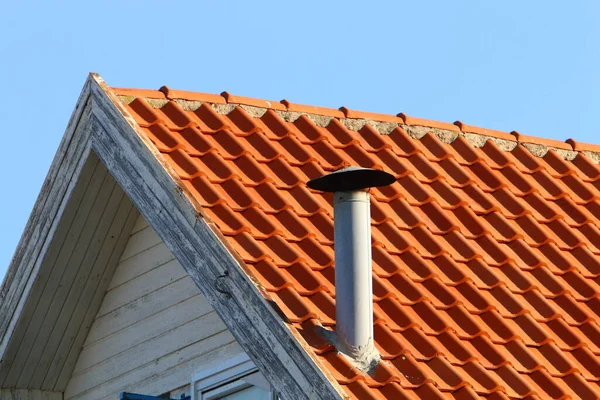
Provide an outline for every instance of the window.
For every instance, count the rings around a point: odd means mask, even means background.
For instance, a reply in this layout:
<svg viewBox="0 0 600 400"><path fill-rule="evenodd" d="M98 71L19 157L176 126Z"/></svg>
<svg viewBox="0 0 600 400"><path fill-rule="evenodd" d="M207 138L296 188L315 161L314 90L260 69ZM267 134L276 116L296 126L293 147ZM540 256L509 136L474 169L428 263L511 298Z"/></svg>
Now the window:
<svg viewBox="0 0 600 400"><path fill-rule="evenodd" d="M153 400L170 399L169 393L158 396L153 396L141 394L125 392L121 392L119 399L122 400ZM190 396L181 395L181 398L178 400L190 400Z"/></svg>
<svg viewBox="0 0 600 400"><path fill-rule="evenodd" d="M267 381L246 354L243 353L222 361L216 365L201 369L194 373L192 377L192 393L191 400L247 400L251 399L262 400L276 400L277 397Z"/></svg>

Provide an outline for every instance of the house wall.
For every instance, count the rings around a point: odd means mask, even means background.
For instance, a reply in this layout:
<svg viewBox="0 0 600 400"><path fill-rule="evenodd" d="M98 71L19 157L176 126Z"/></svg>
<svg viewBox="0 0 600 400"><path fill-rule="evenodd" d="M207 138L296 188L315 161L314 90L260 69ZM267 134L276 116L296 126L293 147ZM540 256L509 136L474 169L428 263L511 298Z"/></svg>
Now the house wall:
<svg viewBox="0 0 600 400"><path fill-rule="evenodd" d="M53 200L62 204L54 228L45 236L36 239L45 244L39 254L26 261L20 260L23 269L26 264L35 264L35 268L28 273L21 274L23 292L11 300L19 303L18 308L5 308L6 314L0 313L0 325L11 319L15 330L4 337L5 341L0 346L0 388L15 388L37 390L48 392L63 392L75 366L79 353L101 304L139 214L136 208L99 159L92 152L83 164L79 175L71 180L72 189L69 195ZM0 302L4 307L10 300L5 296ZM14 260L18 260L21 250L17 249ZM0 399L8 396L0 392Z"/></svg>
<svg viewBox="0 0 600 400"><path fill-rule="evenodd" d="M0 389L0 399L5 400L63 400L62 392L54 392L37 390L21 389Z"/></svg>
<svg viewBox="0 0 600 400"><path fill-rule="evenodd" d="M221 359L243 351L193 282L152 228L139 216L83 347L65 392L64 399L116 399L119 392L126 391L154 395L160 395L189 384L192 373L200 367L216 363Z"/></svg>

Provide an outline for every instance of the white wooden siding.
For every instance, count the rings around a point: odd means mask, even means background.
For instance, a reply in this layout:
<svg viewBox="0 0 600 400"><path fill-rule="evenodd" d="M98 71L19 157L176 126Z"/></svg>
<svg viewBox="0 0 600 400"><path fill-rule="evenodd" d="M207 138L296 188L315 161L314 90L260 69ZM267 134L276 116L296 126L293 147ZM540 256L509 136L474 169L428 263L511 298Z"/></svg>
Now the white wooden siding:
<svg viewBox="0 0 600 400"><path fill-rule="evenodd" d="M118 262L139 214L129 199L93 153L89 158L82 169L82 176L76 183L44 258L40 263L40 272L33 280L32 289L28 296L0 364L0 388L27 388L62 393L73 369L75 362L106 291Z"/></svg>
<svg viewBox="0 0 600 400"><path fill-rule="evenodd" d="M189 383L191 374L200 367L219 360L224 355L241 352L241 348L194 283L151 227L140 217L136 223L80 354L65 392L64 399L116 399L119 392L128 391L156 395L168 392Z"/></svg>

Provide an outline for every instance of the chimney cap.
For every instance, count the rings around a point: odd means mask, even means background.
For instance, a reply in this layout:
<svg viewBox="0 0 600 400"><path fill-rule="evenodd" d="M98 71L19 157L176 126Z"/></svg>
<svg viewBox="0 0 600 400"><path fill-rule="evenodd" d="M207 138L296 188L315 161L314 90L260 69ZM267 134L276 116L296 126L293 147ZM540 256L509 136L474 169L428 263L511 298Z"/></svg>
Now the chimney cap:
<svg viewBox="0 0 600 400"><path fill-rule="evenodd" d="M395 178L392 174L379 170L354 166L350 166L311 180L306 185L312 189L326 192L349 191L354 191L374 187L386 186L395 182Z"/></svg>

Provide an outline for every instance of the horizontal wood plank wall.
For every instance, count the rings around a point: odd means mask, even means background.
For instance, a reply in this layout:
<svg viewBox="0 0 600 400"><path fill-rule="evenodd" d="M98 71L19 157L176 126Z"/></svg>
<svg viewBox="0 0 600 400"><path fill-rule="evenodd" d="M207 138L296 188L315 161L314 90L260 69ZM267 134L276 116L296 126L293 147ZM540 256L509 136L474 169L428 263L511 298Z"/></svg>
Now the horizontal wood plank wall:
<svg viewBox="0 0 600 400"><path fill-rule="evenodd" d="M64 399L115 399L119 392L128 391L154 395L165 393L189 383L191 374L199 367L218 360L222 355L243 351L194 283L151 227L140 216L135 225L80 354L65 392Z"/></svg>

